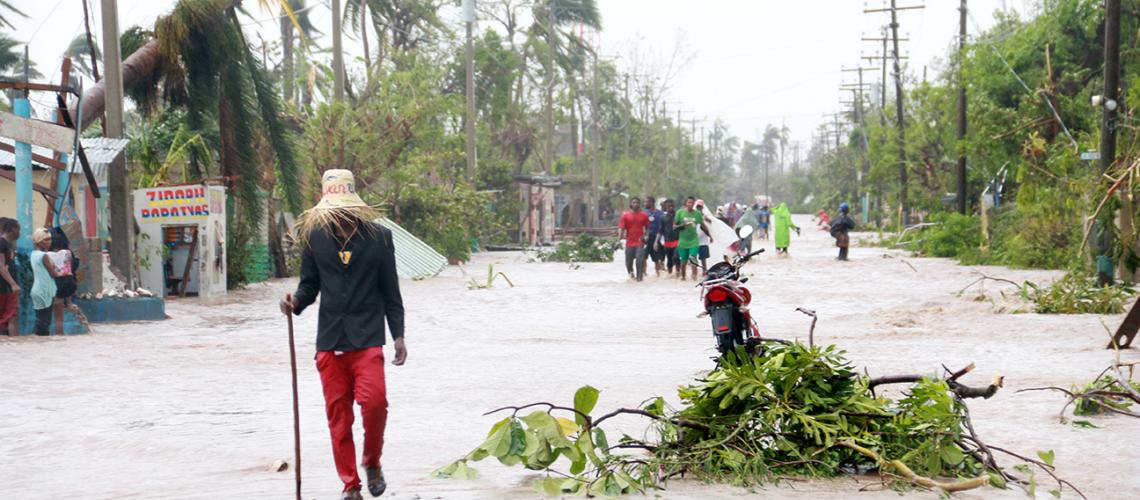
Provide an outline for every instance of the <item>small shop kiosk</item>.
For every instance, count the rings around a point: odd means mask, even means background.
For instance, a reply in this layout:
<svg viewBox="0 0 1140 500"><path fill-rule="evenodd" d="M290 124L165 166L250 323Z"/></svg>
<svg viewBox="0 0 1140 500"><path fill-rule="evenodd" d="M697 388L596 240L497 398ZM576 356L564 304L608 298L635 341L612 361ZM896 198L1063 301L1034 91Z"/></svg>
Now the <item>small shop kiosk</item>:
<svg viewBox="0 0 1140 500"><path fill-rule="evenodd" d="M137 242L140 278L144 287L159 296L197 296L205 298L220 296L226 294L226 194L223 186L190 185L139 189L134 191L134 216L140 232Z"/></svg>

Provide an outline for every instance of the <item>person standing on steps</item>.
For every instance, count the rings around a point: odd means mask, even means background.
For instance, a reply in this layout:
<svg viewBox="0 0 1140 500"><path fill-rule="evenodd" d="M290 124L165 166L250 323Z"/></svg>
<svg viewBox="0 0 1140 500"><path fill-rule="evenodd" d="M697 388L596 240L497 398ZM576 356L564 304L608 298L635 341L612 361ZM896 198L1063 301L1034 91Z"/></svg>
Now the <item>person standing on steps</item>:
<svg viewBox="0 0 1140 500"><path fill-rule="evenodd" d="M356 194L353 175L348 170L327 170L322 176L322 198L315 207L303 213L296 230L303 248L300 280L294 294L287 294L279 304L283 313L299 315L320 296L315 360L322 384L335 465L344 486L341 498L345 500L361 500L361 482L358 474L353 436L353 401L359 404L364 431L362 459L370 494L375 497L383 494L387 486L382 470L381 460L388 413L388 404L384 369L385 319L394 343L394 365L402 366L408 357L404 338L404 309L397 276L392 232L373 221L379 215Z"/></svg>
<svg viewBox="0 0 1140 500"><path fill-rule="evenodd" d="M855 222L849 215L849 204L844 202L839 206L840 214L831 225L830 229L830 233L836 240L836 246L839 248L837 260L844 261L848 261L849 236L848 232L855 228Z"/></svg>
<svg viewBox="0 0 1140 500"><path fill-rule="evenodd" d="M48 255L51 248L52 238L50 230L46 228L37 228L33 233L33 241L35 248L30 255L30 262L34 277L31 293L32 303L35 314L34 334L41 336L49 336L55 298L57 293L56 279L56 273Z"/></svg>
<svg viewBox="0 0 1140 500"><path fill-rule="evenodd" d="M644 274L644 237L648 231L649 217L641 208L639 199L634 197L629 200L629 210L622 215L619 221L619 239L625 239L625 265L630 278L641 282Z"/></svg>
<svg viewBox="0 0 1140 500"><path fill-rule="evenodd" d="M799 236L800 228L795 225L792 221L791 215L785 203L781 203L772 213L772 217L775 229L775 244L777 255L789 256L788 250L790 245L790 230L794 229Z"/></svg>
<svg viewBox="0 0 1140 500"><path fill-rule="evenodd" d="M691 265L693 272L693 278L697 279L698 268L695 259L699 258L699 251L700 241L698 235L698 228L708 234L708 229L705 224L702 212L695 208L695 198L691 196L686 199L685 208L677 210L673 223L675 229L679 232L678 241L678 257L680 268L680 277L682 281L686 280L686 270Z"/></svg>

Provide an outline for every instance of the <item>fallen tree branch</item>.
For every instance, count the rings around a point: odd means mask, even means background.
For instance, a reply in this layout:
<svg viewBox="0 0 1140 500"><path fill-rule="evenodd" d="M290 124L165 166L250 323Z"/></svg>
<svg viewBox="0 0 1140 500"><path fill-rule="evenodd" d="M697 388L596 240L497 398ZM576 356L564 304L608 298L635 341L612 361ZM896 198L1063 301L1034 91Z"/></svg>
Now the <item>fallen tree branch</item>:
<svg viewBox="0 0 1140 500"><path fill-rule="evenodd" d="M953 482L947 482L939 481L917 474L901 461L896 459L883 459L878 453L849 441L838 441L836 445L851 449L875 461L881 468L888 467L892 468L913 484L928 488L936 488L948 493L975 489L985 485L989 482L988 477L984 476Z"/></svg>
<svg viewBox="0 0 1140 500"><path fill-rule="evenodd" d="M952 391L961 398L982 398L987 399L993 396L1003 385L1004 377L996 375L990 385L981 388L968 386L957 382L957 379L973 370L974 364L972 363L966 367L950 374L950 377L944 380ZM873 390L877 386L882 385L906 383L916 383L932 377L919 375L894 375L873 378L868 381L868 388Z"/></svg>
<svg viewBox="0 0 1140 500"><path fill-rule="evenodd" d="M661 421L666 421L679 426L704 431L708 431L710 427L699 423L681 419L671 419L642 409L626 408L620 408L611 412L601 416L591 422L587 416L587 422L590 427L595 427L599 425L604 421L617 415L626 414L638 415Z"/></svg>
<svg viewBox="0 0 1140 500"><path fill-rule="evenodd" d="M979 278L970 283L958 291L956 295L960 296L967 290L975 285L982 284L987 280L1009 284L1014 286L1020 288L1022 285L1010 280L1003 278L992 277L978 271Z"/></svg>
<svg viewBox="0 0 1140 500"><path fill-rule="evenodd" d="M811 317L812 319L809 332L809 347L814 347L814 332L818 317L815 311L799 307L795 310Z"/></svg>

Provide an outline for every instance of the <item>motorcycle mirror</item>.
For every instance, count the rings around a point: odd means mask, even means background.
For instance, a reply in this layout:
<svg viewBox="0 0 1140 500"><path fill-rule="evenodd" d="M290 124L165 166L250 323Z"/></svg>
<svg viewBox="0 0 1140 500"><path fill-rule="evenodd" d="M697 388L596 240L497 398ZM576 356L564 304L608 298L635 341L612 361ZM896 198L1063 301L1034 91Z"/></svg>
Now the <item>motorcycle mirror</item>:
<svg viewBox="0 0 1140 500"><path fill-rule="evenodd" d="M755 229L750 225L743 225L736 231L740 239L745 239L752 235Z"/></svg>

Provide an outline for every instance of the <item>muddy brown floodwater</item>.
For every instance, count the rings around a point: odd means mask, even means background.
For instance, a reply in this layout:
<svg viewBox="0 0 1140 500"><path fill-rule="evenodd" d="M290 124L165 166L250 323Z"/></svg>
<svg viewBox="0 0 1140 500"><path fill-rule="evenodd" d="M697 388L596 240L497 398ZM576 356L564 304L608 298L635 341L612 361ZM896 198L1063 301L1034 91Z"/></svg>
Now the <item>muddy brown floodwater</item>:
<svg viewBox="0 0 1140 500"><path fill-rule="evenodd" d="M0 339L0 498L292 498L293 472L269 472L272 462L293 457L288 346L284 320L277 311L276 299L294 287L294 279L251 286L217 301L179 300L168 302L166 322L98 325L95 334L63 338ZM575 388L588 383L602 390L599 413L661 395L676 405L676 388L712 367L713 343L692 284L652 277L639 284L627 281L621 262L581 265L534 263L520 253L484 253L462 269L450 266L437 279L401 282L407 310L408 364L387 369L391 413L383 462L391 486L385 497L404 499L538 498L529 486L537 474L487 461L475 464L481 477L470 481L433 479L429 473L477 446L496 417L481 414L499 406L539 401L570 402ZM999 312L993 303L955 295L981 272L1014 280L1049 281L1058 273L958 266L950 260L908 258L900 252L854 247L849 263L836 263L831 239L824 232L806 228L803 237L793 238L791 259L775 259L767 253L746 267L762 329L772 336L806 339L810 319L794 310L800 306L819 311L816 341L837 344L871 374L931 373L976 362L977 370L964 381L984 386L994 374L1005 375L1006 387L993 399L970 402L978 433L988 442L1032 456L1036 450L1055 450L1058 472L1093 498L1134 498L1140 488L1140 419L1095 417L1096 429L1080 429L1057 422L1063 397L1048 392L1016 393L1019 388L1085 382L1110 363L1104 324L1114 329L1123 316L1010 314ZM312 360L316 310L297 319L305 498L336 499L340 488L332 463L318 378ZM760 494L769 498L898 498L894 491L875 491L875 477L793 482L753 489L675 481L656 496L681 499L734 498ZM517 286L468 291L465 274L483 277L489 264L506 273ZM1023 491L984 489L957 495L962 498L1024 498ZM985 291L999 307L1009 307L1001 285L987 283ZM623 432L642 433L646 423L631 418L615 422ZM910 492L913 498L938 498L933 492ZM1039 474L1041 496L1053 486ZM1140 360L1134 349L1123 354L1125 360ZM806 215L796 219L810 228Z"/></svg>

